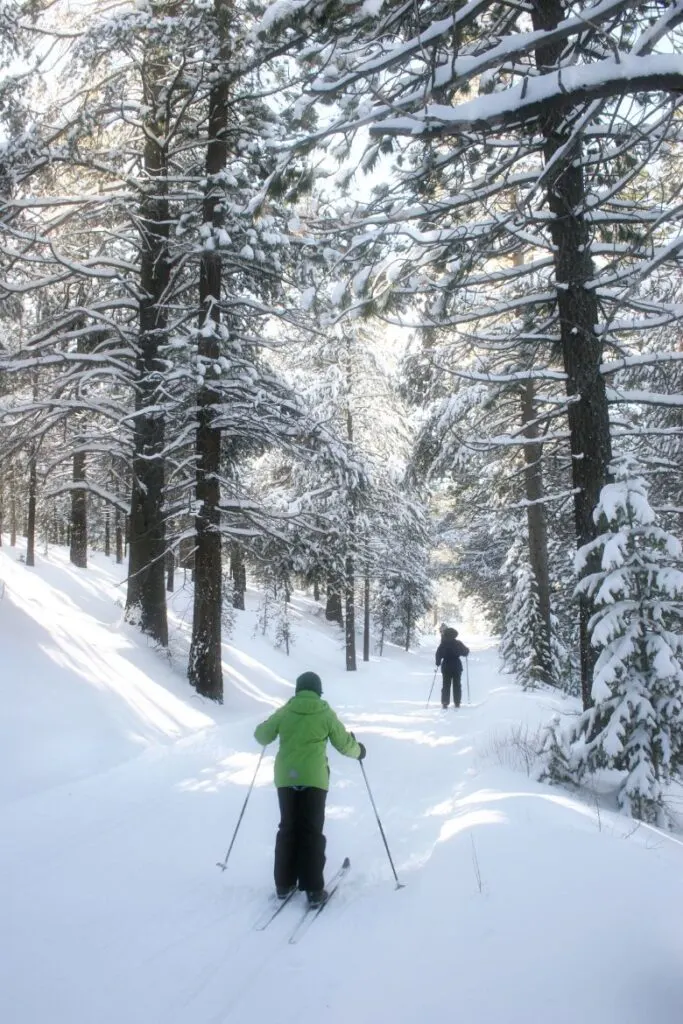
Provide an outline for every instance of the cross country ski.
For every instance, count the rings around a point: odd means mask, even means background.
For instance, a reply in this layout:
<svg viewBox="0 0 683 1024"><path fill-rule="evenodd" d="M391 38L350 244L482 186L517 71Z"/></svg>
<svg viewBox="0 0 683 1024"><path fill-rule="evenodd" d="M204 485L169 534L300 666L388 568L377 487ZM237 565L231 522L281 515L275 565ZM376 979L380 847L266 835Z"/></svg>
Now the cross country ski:
<svg viewBox="0 0 683 1024"><path fill-rule="evenodd" d="M350 860L347 856L338 870L328 884L327 897L318 905L308 905L303 912L289 938L289 944L296 944L324 910L340 887L350 868Z"/></svg>

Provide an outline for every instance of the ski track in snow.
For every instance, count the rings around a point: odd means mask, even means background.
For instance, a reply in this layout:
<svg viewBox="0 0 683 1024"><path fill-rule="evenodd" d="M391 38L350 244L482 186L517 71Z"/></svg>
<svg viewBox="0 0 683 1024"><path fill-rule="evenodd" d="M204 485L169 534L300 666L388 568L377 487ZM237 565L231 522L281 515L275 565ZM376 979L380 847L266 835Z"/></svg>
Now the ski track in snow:
<svg viewBox="0 0 683 1024"><path fill-rule="evenodd" d="M0 1020L5 1024L284 1024L412 1023L443 1017L465 1024L650 1024L680 1024L683 1002L682 957L683 841L664 834L530 779L504 739L520 720L532 730L572 703L550 692L524 693L500 672L494 643L461 627L470 655L471 706L441 711L436 680L430 708L424 706L433 675L434 640L412 655L393 649L351 674L344 673L341 640L302 594L293 601L294 645L290 659L254 633L256 594L225 647L226 703L220 709L195 697L175 667L121 619L122 569L97 554L87 572L72 568L59 548L28 571L11 548L0 548L2 677L0 896L4 924L0 949ZM297 945L287 944L302 903L298 896L263 933L254 927L270 892L277 799L271 782L273 746L264 761L226 872L218 872L258 759L253 726L291 694L294 676L310 667L321 673L326 697L369 749L365 767L404 889L397 892L359 767L331 751L332 780L326 823L330 874L347 854L353 868L333 902ZM173 647L186 645L189 593L180 587L173 598Z"/></svg>

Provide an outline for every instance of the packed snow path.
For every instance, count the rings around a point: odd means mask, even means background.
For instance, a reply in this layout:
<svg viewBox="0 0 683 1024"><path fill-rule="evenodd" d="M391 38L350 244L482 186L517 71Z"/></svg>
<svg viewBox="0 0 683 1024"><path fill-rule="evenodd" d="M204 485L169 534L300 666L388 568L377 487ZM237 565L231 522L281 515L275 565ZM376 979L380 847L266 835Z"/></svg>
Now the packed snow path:
<svg viewBox="0 0 683 1024"><path fill-rule="evenodd" d="M119 571L102 557L86 573L69 567L60 551L28 571L6 547L0 554L0 579L8 585L0 607L2 661L0 896L4 922L0 963L0 1019L7 1024L317 1024L398 1024L445 1019L465 1024L611 1024L681 1024L683 846L676 836L665 836L530 780L509 735L521 720L532 731L561 705L552 694L524 694L498 671L496 652L489 640L469 634L472 705L445 712L439 708L437 679L430 709L424 707L433 674L433 642L411 656L395 650L347 675L338 637L304 597L296 600L295 645L289 660L254 632L255 611L244 612L225 651L227 702L222 709L198 700L173 668L121 619ZM271 889L272 848L277 815L269 748L226 873L218 872L258 759L252 727L292 693L291 680L305 668L322 675L326 697L368 748L367 772L404 889L397 892L358 764L331 752L332 780L326 827L330 873L347 854L353 871L329 908L297 947L286 942L299 911L292 905L263 933L253 929ZM176 643L186 628L187 591L174 598Z"/></svg>

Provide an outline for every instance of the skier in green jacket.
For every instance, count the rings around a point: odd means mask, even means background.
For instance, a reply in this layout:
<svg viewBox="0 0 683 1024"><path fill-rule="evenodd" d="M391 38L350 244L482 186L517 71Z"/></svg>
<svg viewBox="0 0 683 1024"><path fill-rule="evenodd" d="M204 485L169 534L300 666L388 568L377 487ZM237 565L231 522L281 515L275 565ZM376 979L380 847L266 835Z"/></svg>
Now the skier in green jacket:
<svg viewBox="0 0 683 1024"><path fill-rule="evenodd" d="M328 738L341 754L361 761L365 756L365 748L343 725L329 705L321 699L322 685L319 675L309 671L297 677L295 696L255 729L254 737L264 747L279 737L280 743L275 762L275 779L280 809L280 822L276 838L274 874L277 896L283 900L297 887L306 893L311 906L321 905L328 896L324 888L325 838L323 834L325 807L330 771L326 753Z"/></svg>

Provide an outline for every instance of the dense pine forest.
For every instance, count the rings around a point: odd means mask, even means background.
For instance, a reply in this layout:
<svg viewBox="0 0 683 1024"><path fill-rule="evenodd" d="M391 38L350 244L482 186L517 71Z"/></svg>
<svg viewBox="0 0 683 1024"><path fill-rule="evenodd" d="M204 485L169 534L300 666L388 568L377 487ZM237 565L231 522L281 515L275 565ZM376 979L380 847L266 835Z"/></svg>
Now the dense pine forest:
<svg viewBox="0 0 683 1024"><path fill-rule="evenodd" d="M500 639L504 664L524 688L552 686L580 698L582 712L547 726L542 753L550 779L577 783L595 770L615 769L618 805L637 819L664 824L666 787L683 769L683 406L683 0L458 0L451 2L260 0L5 0L0 11L0 544L26 536L26 570L49 545L68 545L72 564L85 572L96 549L126 565L125 617L162 649L168 644L167 593L179 572L193 584L194 603L187 679L202 697L223 701L221 645L252 583L265 595L261 619L287 651L294 638L288 608L293 590L307 587L339 629L347 671L391 643L410 651L462 602L474 602Z"/></svg>

